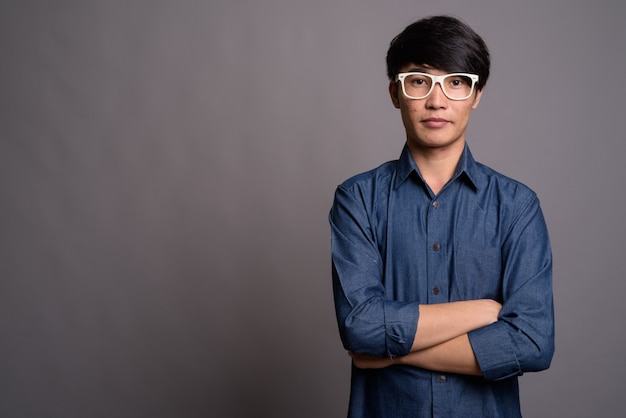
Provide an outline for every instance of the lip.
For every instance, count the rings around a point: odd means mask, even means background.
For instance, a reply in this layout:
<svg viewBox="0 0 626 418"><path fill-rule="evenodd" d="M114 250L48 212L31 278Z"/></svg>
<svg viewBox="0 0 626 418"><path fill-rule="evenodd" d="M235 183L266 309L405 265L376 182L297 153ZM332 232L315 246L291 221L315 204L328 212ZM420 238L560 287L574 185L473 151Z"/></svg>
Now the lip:
<svg viewBox="0 0 626 418"><path fill-rule="evenodd" d="M447 125L449 122L448 120L441 118L436 118L432 117L434 118L429 118L422 120L422 123L426 126L432 128L441 128Z"/></svg>

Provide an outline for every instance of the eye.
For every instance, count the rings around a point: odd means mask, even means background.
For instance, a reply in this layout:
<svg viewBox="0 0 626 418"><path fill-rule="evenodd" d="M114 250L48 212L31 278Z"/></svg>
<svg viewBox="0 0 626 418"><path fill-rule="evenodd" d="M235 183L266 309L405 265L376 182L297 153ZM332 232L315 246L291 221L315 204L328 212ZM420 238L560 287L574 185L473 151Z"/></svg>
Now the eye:
<svg viewBox="0 0 626 418"><path fill-rule="evenodd" d="M453 76L455 77L450 77L450 78L447 83L450 88L458 89L459 88L463 88L467 87L471 85L471 80L467 79L466 77L458 76Z"/></svg>
<svg viewBox="0 0 626 418"><path fill-rule="evenodd" d="M430 86L431 82L430 78L428 78L428 76L421 74L411 74L410 76L406 78L406 80L410 86L410 87L415 88L426 88Z"/></svg>

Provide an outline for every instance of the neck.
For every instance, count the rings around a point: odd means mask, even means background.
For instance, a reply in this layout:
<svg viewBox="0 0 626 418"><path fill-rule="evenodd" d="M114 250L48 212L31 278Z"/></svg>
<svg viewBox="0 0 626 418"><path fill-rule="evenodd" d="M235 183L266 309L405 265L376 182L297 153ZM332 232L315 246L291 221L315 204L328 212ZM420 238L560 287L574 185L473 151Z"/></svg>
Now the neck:
<svg viewBox="0 0 626 418"><path fill-rule="evenodd" d="M436 195L453 176L464 148L464 141L459 144L454 144L453 146L441 148L424 148L412 146L408 143L409 149L414 160L419 169L424 180Z"/></svg>

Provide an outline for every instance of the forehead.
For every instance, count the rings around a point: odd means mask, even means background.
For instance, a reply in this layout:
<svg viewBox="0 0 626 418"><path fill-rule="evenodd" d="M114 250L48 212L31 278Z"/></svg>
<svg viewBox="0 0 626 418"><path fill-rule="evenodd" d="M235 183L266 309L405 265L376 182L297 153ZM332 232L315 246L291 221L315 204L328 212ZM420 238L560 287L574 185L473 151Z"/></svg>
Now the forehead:
<svg viewBox="0 0 626 418"><path fill-rule="evenodd" d="M434 67L430 65L426 64L418 64L410 63L400 67L400 72L421 72L436 75L442 75L448 73L448 72Z"/></svg>

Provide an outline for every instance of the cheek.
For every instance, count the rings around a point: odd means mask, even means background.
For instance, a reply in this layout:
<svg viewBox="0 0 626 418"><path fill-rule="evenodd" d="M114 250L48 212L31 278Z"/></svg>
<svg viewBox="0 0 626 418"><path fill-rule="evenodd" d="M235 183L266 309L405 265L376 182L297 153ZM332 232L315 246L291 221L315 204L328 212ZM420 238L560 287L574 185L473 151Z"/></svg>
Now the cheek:
<svg viewBox="0 0 626 418"><path fill-rule="evenodd" d="M469 120L471 113L473 109L473 106L469 105L471 106L465 106L461 108L458 109L458 112L459 120L462 120L466 122Z"/></svg>
<svg viewBox="0 0 626 418"><path fill-rule="evenodd" d="M403 123L404 121L405 126L415 126L419 125L418 122L420 118L420 114L418 109L408 106L410 107L405 107L401 108L401 112Z"/></svg>
<svg viewBox="0 0 626 418"><path fill-rule="evenodd" d="M404 102L401 108L402 113L410 116L415 117L418 115L421 110L418 103L408 103Z"/></svg>

